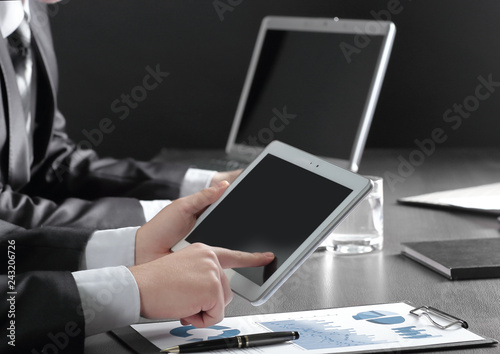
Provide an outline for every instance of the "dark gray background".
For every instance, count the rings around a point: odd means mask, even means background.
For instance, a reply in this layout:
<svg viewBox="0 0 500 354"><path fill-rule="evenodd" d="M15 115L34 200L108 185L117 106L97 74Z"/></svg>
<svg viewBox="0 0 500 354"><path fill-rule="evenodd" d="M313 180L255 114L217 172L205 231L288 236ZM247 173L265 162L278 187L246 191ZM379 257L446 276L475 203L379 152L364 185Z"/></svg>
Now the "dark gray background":
<svg viewBox="0 0 500 354"><path fill-rule="evenodd" d="M441 145L454 146L500 146L500 87L493 87L491 96L484 100L474 99L479 76L500 82L500 20L500 3L496 0L400 0L393 15L388 11L398 1L388 0L67 0L50 8L60 71L60 106L68 121L68 131L76 142L90 140L81 132L97 129L105 117L111 120L114 130L91 143L102 155L125 156L147 159L152 157L163 147L223 148L237 104L261 19L267 15L287 15L377 19L375 13L388 15L397 27L396 41L367 144L368 147L416 147L415 139L430 139L435 128L442 128L447 138ZM171 74L123 119L111 109L112 102L141 85L148 66L157 67ZM444 121L443 116L447 110L465 101L469 104L480 102L461 123ZM218 1L232 8L220 17L213 5Z"/></svg>

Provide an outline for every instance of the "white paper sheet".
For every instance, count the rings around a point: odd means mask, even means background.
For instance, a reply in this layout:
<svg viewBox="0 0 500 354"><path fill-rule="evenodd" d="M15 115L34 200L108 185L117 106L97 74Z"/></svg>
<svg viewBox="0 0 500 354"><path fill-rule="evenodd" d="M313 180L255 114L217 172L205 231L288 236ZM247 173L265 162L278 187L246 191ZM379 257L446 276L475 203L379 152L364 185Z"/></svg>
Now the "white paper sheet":
<svg viewBox="0 0 500 354"><path fill-rule="evenodd" d="M210 353L285 353L290 354L307 352L315 354L349 352L388 349L414 348L439 345L447 343L470 342L483 340L483 338L457 325L446 330L439 329L433 325L424 317L413 316L408 312L414 307L404 303L386 304L333 309L227 318L217 325L209 328L200 329L189 326L182 326L179 321L141 324L131 326L160 349L195 341L228 337L243 334L248 334L272 331L299 331L300 339L281 344L244 349L214 351Z"/></svg>
<svg viewBox="0 0 500 354"><path fill-rule="evenodd" d="M398 200L404 203L414 203L453 207L481 211L496 213L500 214L500 183L493 183L495 184L490 184L472 187L432 193L415 196L407 197Z"/></svg>

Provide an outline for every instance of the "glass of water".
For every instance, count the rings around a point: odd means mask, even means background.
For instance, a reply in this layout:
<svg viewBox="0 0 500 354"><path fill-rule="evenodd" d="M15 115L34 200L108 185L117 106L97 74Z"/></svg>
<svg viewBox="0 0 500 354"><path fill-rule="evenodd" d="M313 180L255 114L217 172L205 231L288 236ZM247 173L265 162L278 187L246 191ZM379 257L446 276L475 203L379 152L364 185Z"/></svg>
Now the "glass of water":
<svg viewBox="0 0 500 354"><path fill-rule="evenodd" d="M372 191L368 195L336 228L328 237L325 243L326 249L337 254L361 254L383 249L383 178L374 176L364 176L371 180L373 185Z"/></svg>

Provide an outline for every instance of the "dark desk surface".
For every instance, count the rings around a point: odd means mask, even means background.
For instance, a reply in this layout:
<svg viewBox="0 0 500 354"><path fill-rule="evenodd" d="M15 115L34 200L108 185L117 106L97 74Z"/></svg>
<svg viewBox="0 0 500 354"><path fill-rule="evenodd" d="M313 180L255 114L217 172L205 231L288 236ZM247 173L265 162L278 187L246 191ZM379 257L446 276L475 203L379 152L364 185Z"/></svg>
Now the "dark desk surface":
<svg viewBox="0 0 500 354"><path fill-rule="evenodd" d="M314 253L291 278L262 306L254 307L237 296L227 308L226 315L230 316L282 312L351 306L407 300L417 305L431 305L468 321L471 330L481 335L500 340L500 279L461 281L449 281L436 273L400 255L400 243L410 241L466 238L499 237L500 226L495 217L480 214L398 205L395 199L405 196L490 183L500 182L500 149L437 149L429 157L416 150L374 150L365 152L359 173L384 176L384 224L385 230L384 251L372 254L352 256L335 256L326 251ZM131 353L108 334L101 334L87 338L85 353ZM500 347L465 349L453 353L497 353ZM408 165L401 161L412 161Z"/></svg>

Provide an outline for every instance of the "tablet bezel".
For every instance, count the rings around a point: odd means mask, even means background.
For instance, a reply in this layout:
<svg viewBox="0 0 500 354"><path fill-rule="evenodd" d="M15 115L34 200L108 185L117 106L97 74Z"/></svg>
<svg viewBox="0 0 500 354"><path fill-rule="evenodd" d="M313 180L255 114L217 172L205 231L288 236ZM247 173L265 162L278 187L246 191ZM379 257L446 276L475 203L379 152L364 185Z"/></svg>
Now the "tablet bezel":
<svg viewBox="0 0 500 354"><path fill-rule="evenodd" d="M278 141L274 141L266 147L262 153L248 166L228 188L219 200L212 204L198 219L193 230L208 217L211 213L225 198L259 163L268 154L273 155L297 166L351 189L352 191L336 208L305 240L275 272L261 285L256 284L242 275L231 269L224 270L231 284L232 290L256 306L265 302L316 249L336 226L341 222L354 207L358 203L368 194L372 187L371 180L327 162L315 156ZM171 249L175 252L191 244L187 240L192 231Z"/></svg>

